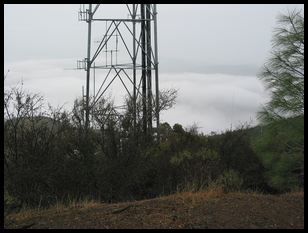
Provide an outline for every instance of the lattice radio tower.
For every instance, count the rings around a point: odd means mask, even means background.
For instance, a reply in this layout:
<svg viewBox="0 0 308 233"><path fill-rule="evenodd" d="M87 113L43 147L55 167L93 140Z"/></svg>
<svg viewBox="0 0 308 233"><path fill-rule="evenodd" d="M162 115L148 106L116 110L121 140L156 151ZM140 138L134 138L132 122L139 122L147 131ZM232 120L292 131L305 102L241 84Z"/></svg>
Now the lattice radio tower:
<svg viewBox="0 0 308 233"><path fill-rule="evenodd" d="M86 93L82 95L85 99L85 128L89 128L89 115L91 110L111 85L116 79L120 80L133 103L133 122L134 130L136 127L136 109L138 97L142 98L142 129L144 133L149 134L153 133L153 122L156 121L156 128L159 129L159 89L158 66L157 27L157 15L156 4L123 4L126 12L126 16L119 18L107 18L104 13L104 7L99 4L89 4L86 6L81 4L79 14L79 20L87 22L88 26L87 57L83 60L77 62L77 69L84 69L86 72ZM105 26L103 38L99 40L94 53L92 53L92 43L93 23L102 23L101 30ZM125 53L121 58L126 57L126 62L122 63L118 61L119 44L121 43ZM107 75L102 79L95 77L95 69L105 69ZM90 100L89 94L90 84L93 81L94 82L93 99ZM102 83L95 93L95 81ZM98 15L99 10L104 17ZM91 76L91 70L93 71Z"/></svg>

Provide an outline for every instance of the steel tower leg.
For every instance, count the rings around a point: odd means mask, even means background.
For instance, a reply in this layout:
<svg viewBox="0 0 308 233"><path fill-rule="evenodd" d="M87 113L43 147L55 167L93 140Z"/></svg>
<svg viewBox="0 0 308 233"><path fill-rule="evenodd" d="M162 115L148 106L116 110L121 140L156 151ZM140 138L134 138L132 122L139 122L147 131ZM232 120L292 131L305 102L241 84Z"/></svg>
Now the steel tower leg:
<svg viewBox="0 0 308 233"><path fill-rule="evenodd" d="M137 115L136 110L136 101L137 103L136 94L136 44L135 40L136 32L136 23L137 22L133 21L133 129L135 135L136 131L136 119ZM136 4L133 4L133 13L132 17L134 21L136 17Z"/></svg>
<svg viewBox="0 0 308 233"><path fill-rule="evenodd" d="M158 55L157 36L157 13L156 4L154 4L153 9L154 28L154 44L155 66L155 77L156 101L156 121L157 134L159 140L159 126L160 122L159 115L159 88L158 69Z"/></svg>
<svg viewBox="0 0 308 233"><path fill-rule="evenodd" d="M142 96L143 114L142 118L143 122L143 131L145 135L147 132L147 108L146 89L146 44L146 34L145 15L145 8L144 4L142 4L140 5L141 15L141 28L142 38L141 42L142 56L141 55L142 63L142 77L141 75L142 83Z"/></svg>
<svg viewBox="0 0 308 233"><path fill-rule="evenodd" d="M147 57L146 55L147 61L147 101L148 105L147 107L148 113L147 111L148 117L147 116L148 129L150 135L152 131L152 92L151 67L151 50L152 52L151 43L151 20L150 22L151 15L151 11L150 13L151 8L151 4L146 4L146 20L147 18L146 25L146 37Z"/></svg>
<svg viewBox="0 0 308 233"><path fill-rule="evenodd" d="M87 67L86 73L87 71L86 78L86 114L85 125L85 129L87 130L89 126L89 86L90 76L91 58L91 30L92 12L92 4L89 4L89 10L88 15L89 13L88 24L88 39L87 58L87 62L86 69Z"/></svg>

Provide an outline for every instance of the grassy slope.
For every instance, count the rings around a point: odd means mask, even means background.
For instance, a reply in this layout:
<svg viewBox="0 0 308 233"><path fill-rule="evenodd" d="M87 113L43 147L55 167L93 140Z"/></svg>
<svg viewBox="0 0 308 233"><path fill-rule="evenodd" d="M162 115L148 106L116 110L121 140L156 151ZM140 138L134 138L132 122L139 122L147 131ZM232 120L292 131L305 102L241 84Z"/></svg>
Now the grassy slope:
<svg viewBox="0 0 308 233"><path fill-rule="evenodd" d="M32 210L26 210L16 214L12 214L7 217L5 221L5 228L98 228L102 229L111 228L220 228L304 228L304 196L303 192L285 194L283 195L265 195L253 193L231 193L225 194L221 190L193 193L189 192L158 198L140 201L113 204L93 203L76 204L69 207L58 206L45 210L38 211Z"/></svg>

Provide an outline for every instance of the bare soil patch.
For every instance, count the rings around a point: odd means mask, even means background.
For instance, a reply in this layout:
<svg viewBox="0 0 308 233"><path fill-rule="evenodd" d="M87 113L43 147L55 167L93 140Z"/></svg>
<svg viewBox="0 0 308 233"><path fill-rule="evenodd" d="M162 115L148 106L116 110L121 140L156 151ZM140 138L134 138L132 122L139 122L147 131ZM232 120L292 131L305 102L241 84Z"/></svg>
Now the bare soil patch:
<svg viewBox="0 0 308 233"><path fill-rule="evenodd" d="M159 198L140 201L111 204L100 203L82 204L64 208L65 207L58 208L54 207L47 210L36 211L32 210L25 211L7 216L4 223L5 228L37 228L44 229L49 228L65 229L72 228L76 229L81 228L115 229L128 228L132 229L141 228L145 229L154 228L185 228L192 229L243 228L247 229L262 228L293 228L304 229L304 193L302 192L279 195L265 195L253 193L230 193L226 194L221 192L199 192L195 193L187 192Z"/></svg>

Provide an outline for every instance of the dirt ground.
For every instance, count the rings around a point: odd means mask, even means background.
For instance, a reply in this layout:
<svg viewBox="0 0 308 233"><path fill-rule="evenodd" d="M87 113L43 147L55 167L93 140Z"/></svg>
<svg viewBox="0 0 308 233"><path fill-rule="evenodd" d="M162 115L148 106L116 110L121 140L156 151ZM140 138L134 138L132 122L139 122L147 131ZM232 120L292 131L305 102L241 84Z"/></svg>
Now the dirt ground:
<svg viewBox="0 0 308 233"><path fill-rule="evenodd" d="M140 201L113 204L95 203L74 206L65 208L61 207L38 211L25 211L7 216L4 223L4 228L38 228L42 229L53 228L61 229L76 228L84 228L115 229L128 228L132 229L141 228L145 229L160 228L168 229L173 228L199 229L236 228L254 229L259 228L291 228L304 229L304 193L302 192L279 195L265 195L253 193L236 193L204 192L191 193L189 192L158 198Z"/></svg>

